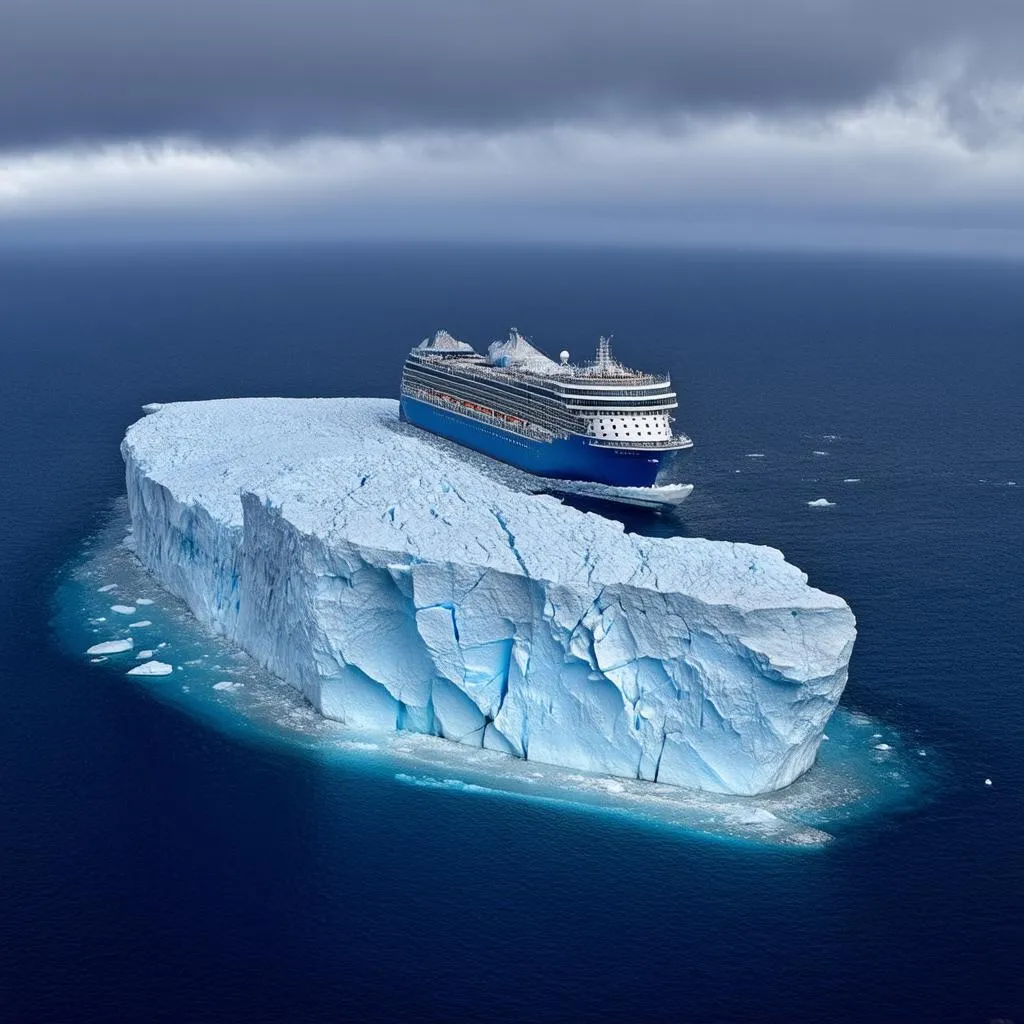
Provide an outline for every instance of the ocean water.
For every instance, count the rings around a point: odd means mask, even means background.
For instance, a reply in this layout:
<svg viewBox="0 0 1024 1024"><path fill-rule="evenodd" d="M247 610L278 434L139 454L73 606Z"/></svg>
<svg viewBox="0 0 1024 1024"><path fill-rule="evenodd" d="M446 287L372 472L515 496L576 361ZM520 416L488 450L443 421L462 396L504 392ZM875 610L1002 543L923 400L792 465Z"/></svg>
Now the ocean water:
<svg viewBox="0 0 1024 1024"><path fill-rule="evenodd" d="M718 1021L1024 1020L1024 802L1022 795L1024 604L1024 289L1020 264L759 254L427 249L419 248L6 252L0 256L1 476L6 519L0 537L0 686L0 1017L23 1020L620 1019ZM469 787L446 771L384 771L381 758L335 758L301 729L273 740L221 690L216 714L85 658L69 639L95 612L75 620L66 596L87 539L116 526L123 479L117 442L144 402L242 395L393 395L404 350L437 327L485 343L514 325L552 352L564 347L580 358L608 331L625 361L671 372L682 402L677 423L697 444L680 469L697 488L678 516L626 515L630 529L771 543L854 608L860 629L838 734L853 757L858 720L889 741L906 785L902 798L871 800L827 823L832 842L806 849L743 841ZM892 764L872 754L859 763L881 773Z"/></svg>

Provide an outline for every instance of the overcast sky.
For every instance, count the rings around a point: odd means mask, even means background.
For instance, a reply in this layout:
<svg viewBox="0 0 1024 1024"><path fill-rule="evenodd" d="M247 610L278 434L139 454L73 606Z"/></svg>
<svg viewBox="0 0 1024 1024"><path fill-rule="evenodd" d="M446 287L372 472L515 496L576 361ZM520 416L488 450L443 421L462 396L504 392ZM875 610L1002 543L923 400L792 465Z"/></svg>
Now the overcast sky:
<svg viewBox="0 0 1024 1024"><path fill-rule="evenodd" d="M0 0L0 237L41 230L282 237L464 237L662 243L686 241L1024 252L1024 2L1020 0L520 0L201 0Z"/></svg>

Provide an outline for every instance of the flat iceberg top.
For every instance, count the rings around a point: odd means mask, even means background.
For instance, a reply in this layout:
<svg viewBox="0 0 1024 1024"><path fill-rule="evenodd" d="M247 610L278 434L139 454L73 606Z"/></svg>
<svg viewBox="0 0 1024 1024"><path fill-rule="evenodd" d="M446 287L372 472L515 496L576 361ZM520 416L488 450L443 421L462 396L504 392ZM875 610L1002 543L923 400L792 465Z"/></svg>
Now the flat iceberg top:
<svg viewBox="0 0 1024 1024"><path fill-rule="evenodd" d="M222 522L242 525L241 493L250 492L278 509L298 529L331 542L343 538L363 546L408 553L415 558L491 567L567 585L625 583L654 591L685 592L705 603L730 605L740 612L767 607L844 609L843 599L809 587L806 576L773 547L689 538L650 538L626 533L620 523L564 505L554 497L520 492L466 462L466 450L398 421L398 402L385 399L300 399L256 398L166 404L128 429L124 447L149 477L168 488L181 503L201 505Z"/></svg>

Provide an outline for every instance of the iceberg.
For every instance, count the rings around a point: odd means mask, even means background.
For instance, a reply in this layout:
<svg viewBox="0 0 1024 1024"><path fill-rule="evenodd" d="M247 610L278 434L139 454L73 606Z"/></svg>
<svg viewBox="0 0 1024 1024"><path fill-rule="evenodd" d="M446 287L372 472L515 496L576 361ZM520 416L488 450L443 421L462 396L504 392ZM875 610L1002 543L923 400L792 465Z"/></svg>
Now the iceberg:
<svg viewBox="0 0 1024 1024"><path fill-rule="evenodd" d="M154 661L146 661L139 665L129 670L126 674L130 676L164 676L173 673L173 666L162 662L153 660Z"/></svg>
<svg viewBox="0 0 1024 1024"><path fill-rule="evenodd" d="M487 358L491 365L509 368L520 368L531 372L548 375L563 372L563 368L536 348L514 328L506 341L494 341L488 348Z"/></svg>
<svg viewBox="0 0 1024 1024"><path fill-rule="evenodd" d="M102 642L89 647L85 653L91 655L107 655L126 652L132 649L135 643L132 638L122 639Z"/></svg>
<svg viewBox="0 0 1024 1024"><path fill-rule="evenodd" d="M416 348L429 351L457 352L471 355L474 351L472 346L455 338L448 331L442 330L437 332L433 338L424 339Z"/></svg>
<svg viewBox="0 0 1024 1024"><path fill-rule="evenodd" d="M319 713L360 730L423 733L560 767L721 793L754 795L786 787L810 767L845 683L856 631L853 614L842 599L809 587L806 576L771 547L687 538L648 538L629 533L618 523L514 486L501 466L398 420L398 403L387 399L265 399L163 404L130 427L122 444L134 549L141 562L204 623L236 643L301 692Z"/></svg>

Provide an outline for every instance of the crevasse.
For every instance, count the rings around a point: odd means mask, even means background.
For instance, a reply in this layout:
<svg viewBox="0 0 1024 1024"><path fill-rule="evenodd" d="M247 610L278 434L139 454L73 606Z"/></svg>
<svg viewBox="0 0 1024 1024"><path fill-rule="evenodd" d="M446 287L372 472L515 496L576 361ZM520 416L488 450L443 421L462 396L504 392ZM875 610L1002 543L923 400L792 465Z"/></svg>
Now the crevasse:
<svg viewBox="0 0 1024 1024"><path fill-rule="evenodd" d="M759 794L788 785L812 764L824 729L845 685L856 625L846 602L808 586L806 576L773 548L685 538L646 538L627 533L615 522L565 506L552 497L523 493L478 457L398 422L397 403L385 400L239 399L159 406L129 429L122 445L136 554L203 621L234 640L277 675L298 688L322 714L361 729L410 729L551 764L726 793Z"/></svg>

